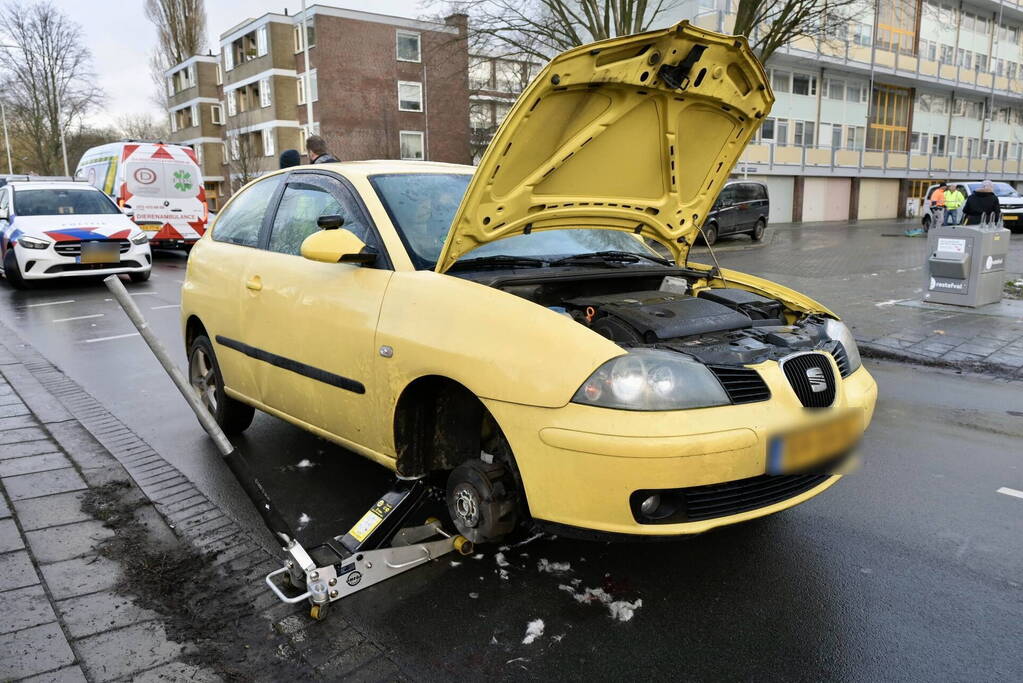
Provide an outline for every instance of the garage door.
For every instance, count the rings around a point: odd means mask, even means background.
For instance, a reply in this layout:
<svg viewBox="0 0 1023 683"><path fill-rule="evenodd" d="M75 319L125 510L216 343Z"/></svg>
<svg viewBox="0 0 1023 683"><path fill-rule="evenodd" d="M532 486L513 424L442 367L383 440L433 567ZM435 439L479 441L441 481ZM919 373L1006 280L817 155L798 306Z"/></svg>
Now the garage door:
<svg viewBox="0 0 1023 683"><path fill-rule="evenodd" d="M860 220L883 218L895 218L898 214L899 180L875 179L863 178L860 182L860 190L858 212L858 216Z"/></svg>

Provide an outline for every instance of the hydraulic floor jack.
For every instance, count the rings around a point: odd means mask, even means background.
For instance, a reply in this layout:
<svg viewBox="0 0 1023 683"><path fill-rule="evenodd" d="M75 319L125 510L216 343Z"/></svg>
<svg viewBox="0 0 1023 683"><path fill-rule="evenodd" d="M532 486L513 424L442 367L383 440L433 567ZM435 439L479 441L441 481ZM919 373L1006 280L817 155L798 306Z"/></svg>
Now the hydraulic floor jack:
<svg viewBox="0 0 1023 683"><path fill-rule="evenodd" d="M268 574L265 581L276 596L285 603L294 604L309 601L311 618L325 619L330 604L382 581L429 562L453 551L466 555L473 553L473 543L462 536L447 533L436 518L432 518L417 526L406 525L428 499L429 487L423 481L397 482L394 488L383 495L348 532L308 550L299 543L290 527L273 504L265 488L221 429L166 350L150 329L116 274L103 281L146 342L218 448L225 462L255 506L267 527L282 543L286 559L283 567ZM288 596L274 580L281 576L297 595Z"/></svg>

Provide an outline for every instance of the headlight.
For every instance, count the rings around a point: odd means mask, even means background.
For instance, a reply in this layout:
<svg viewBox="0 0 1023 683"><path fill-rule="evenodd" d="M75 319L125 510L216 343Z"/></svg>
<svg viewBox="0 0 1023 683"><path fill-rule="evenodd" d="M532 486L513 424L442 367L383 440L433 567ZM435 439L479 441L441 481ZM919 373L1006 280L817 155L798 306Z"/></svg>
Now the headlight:
<svg viewBox="0 0 1023 683"><path fill-rule="evenodd" d="M825 333L829 339L840 342L846 353L849 363L849 372L851 373L857 370L861 365L861 360L857 345L853 336L847 325L842 322L837 320L830 319L825 322Z"/></svg>
<svg viewBox="0 0 1023 683"><path fill-rule="evenodd" d="M29 249L45 249L49 247L51 243L50 241L23 235L17 239L17 243L23 247Z"/></svg>
<svg viewBox="0 0 1023 683"><path fill-rule="evenodd" d="M722 386L706 366L681 354L653 349L639 349L606 362L591 375L578 390L572 400L576 403L611 408L642 411L662 411L726 405L731 403Z"/></svg>
<svg viewBox="0 0 1023 683"><path fill-rule="evenodd" d="M140 233L130 238L130 241L136 245L140 245L148 243L149 239L147 234L143 232Z"/></svg>

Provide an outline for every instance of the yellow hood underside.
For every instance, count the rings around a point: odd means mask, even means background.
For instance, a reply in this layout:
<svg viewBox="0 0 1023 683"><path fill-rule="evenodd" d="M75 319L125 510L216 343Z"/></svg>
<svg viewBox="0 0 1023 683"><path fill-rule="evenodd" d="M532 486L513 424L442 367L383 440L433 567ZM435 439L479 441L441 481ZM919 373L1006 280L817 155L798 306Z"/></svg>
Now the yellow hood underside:
<svg viewBox="0 0 1023 683"><path fill-rule="evenodd" d="M734 164L775 101L762 66L753 55L744 38L713 33L684 22L673 28L604 41L571 50L556 57L521 95L487 149L463 199L436 266L443 273L462 255L481 245L507 237L548 229L599 228L632 232L664 243L680 264Z"/></svg>

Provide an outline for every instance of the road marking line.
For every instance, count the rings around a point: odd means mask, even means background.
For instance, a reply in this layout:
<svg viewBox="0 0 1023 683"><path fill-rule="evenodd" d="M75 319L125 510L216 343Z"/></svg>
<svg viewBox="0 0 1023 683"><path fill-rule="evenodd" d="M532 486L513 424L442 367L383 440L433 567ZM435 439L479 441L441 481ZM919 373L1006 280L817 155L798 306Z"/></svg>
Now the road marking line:
<svg viewBox="0 0 1023 683"><path fill-rule="evenodd" d="M61 300L59 301L55 301L39 303L30 304L25 307L38 307L54 305L66 304L75 302L75 300Z"/></svg>
<svg viewBox="0 0 1023 683"><path fill-rule="evenodd" d="M83 340L83 343L93 343L111 340L126 338L130 337L139 336L139 333L131 333L112 336L91 339Z"/></svg>
<svg viewBox="0 0 1023 683"><path fill-rule="evenodd" d="M1023 499L1023 491L1021 491L1005 487L1001 487L995 492Z"/></svg>
<svg viewBox="0 0 1023 683"><path fill-rule="evenodd" d="M105 316L103 314L93 314L89 315L70 317L52 320L53 323L64 322L79 320L96 318Z"/></svg>
<svg viewBox="0 0 1023 683"><path fill-rule="evenodd" d="M158 310L170 308L180 308L180 305L160 305L162 306L151 307L151 310Z"/></svg>

